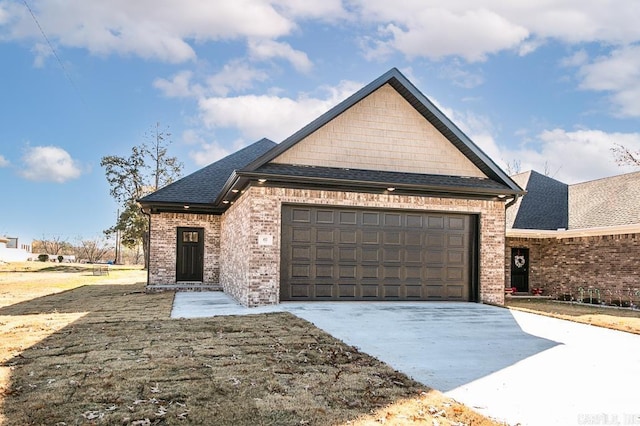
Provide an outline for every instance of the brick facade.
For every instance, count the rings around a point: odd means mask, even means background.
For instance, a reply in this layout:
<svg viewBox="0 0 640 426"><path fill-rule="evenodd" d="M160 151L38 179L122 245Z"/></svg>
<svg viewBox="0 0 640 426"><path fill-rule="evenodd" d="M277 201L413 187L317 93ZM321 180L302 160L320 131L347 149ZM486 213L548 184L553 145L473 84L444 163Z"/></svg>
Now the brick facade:
<svg viewBox="0 0 640 426"><path fill-rule="evenodd" d="M511 264L511 248L529 248L529 288L543 288L543 294L554 295L570 294L578 296L580 286L584 289L591 287L599 289L605 301L617 294L627 294L630 290L635 291L640 290L640 234L629 234L589 236L570 238L507 238L505 248L505 282L510 284Z"/></svg>
<svg viewBox="0 0 640 426"><path fill-rule="evenodd" d="M224 290L246 306L255 306L279 303L281 210L282 203L303 204L321 204L335 206L355 206L373 208L390 208L412 210L458 212L478 215L480 240L479 270L480 301L489 303L502 304L504 300L504 201L494 201L379 194L372 194L301 189L290 189L262 186L254 186L248 188L223 216L221 230L221 242L220 282ZM259 245L259 236L269 236L272 240L272 245Z"/></svg>
<svg viewBox="0 0 640 426"><path fill-rule="evenodd" d="M177 213L151 214L150 233L149 262L149 285L167 285L176 283L177 235L177 227L184 227L203 228L205 241L204 248L204 271L202 284L207 285L219 283L220 263L220 215Z"/></svg>

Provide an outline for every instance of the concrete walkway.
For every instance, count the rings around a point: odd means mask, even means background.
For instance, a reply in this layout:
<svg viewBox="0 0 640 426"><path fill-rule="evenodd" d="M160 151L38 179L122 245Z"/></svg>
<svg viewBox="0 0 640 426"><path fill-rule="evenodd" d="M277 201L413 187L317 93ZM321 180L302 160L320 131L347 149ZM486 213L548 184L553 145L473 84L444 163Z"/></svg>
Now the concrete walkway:
<svg viewBox="0 0 640 426"><path fill-rule="evenodd" d="M287 311L307 320L339 339L387 363L425 385L435 388L486 415L509 423L535 426L595 424L640 425L640 336L480 304L443 302L342 302L282 303L276 307L244 308L222 292L176 293L172 314L174 318L211 317L221 315L239 315Z"/></svg>

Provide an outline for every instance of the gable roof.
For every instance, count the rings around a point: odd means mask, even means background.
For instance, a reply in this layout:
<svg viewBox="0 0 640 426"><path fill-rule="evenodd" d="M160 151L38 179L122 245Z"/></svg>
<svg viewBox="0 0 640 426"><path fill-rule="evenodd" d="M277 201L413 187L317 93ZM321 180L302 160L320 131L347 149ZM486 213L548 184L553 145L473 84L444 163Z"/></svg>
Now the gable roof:
<svg viewBox="0 0 640 426"><path fill-rule="evenodd" d="M503 192L510 194L522 194L521 188L477 146L396 68L393 68L364 87L286 139L277 146L245 167L241 172L251 172L255 171L295 145L308 136L386 84L391 86L479 169L492 180L504 185Z"/></svg>
<svg viewBox="0 0 640 426"><path fill-rule="evenodd" d="M573 231L589 230L598 231L598 235L606 235L606 228L617 229L614 233L622 233L637 232L636 228L640 227L640 172L629 173L576 184L568 185L534 171L530 171L513 176L513 180L517 182L527 190L527 194L507 209L507 229L515 230L532 230L551 231L566 229L562 236L580 236ZM541 233L537 236L542 238L554 235L560 237L561 234Z"/></svg>
<svg viewBox="0 0 640 426"><path fill-rule="evenodd" d="M264 138L230 155L174 182L139 200L142 205L156 204L174 204L189 205L195 207L203 207L212 205L218 197L225 184L234 171L243 167L274 147L276 143L268 139Z"/></svg>
<svg viewBox="0 0 640 426"><path fill-rule="evenodd" d="M529 171L512 176L513 180L527 191L526 195L519 199L514 206L509 208L507 216L507 228L550 230L564 229L568 228L568 185L534 171Z"/></svg>
<svg viewBox="0 0 640 426"><path fill-rule="evenodd" d="M383 191L392 186L400 191L396 193L447 194L456 196L503 197L519 195L523 193L522 189L508 176L407 79L397 69L393 68L279 144L263 139L250 146L187 176L139 200L143 206L168 211L182 211L188 204L190 211L223 212L244 187L254 181L267 177L271 183L293 186L303 185L354 191ZM269 162L350 108L385 84L389 84L395 90L488 178L478 178L386 171L343 169L324 167L304 167L282 164L278 166Z"/></svg>

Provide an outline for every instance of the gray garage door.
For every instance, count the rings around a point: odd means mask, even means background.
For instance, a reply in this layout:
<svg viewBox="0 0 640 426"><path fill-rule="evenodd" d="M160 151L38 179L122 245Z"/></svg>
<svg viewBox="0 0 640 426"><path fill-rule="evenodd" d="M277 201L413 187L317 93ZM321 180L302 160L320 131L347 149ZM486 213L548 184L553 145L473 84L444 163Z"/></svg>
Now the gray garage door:
<svg viewBox="0 0 640 426"><path fill-rule="evenodd" d="M444 300L467 301L476 299L474 289L476 218L471 215L406 211L355 209L327 207L284 205L282 213L281 300Z"/></svg>

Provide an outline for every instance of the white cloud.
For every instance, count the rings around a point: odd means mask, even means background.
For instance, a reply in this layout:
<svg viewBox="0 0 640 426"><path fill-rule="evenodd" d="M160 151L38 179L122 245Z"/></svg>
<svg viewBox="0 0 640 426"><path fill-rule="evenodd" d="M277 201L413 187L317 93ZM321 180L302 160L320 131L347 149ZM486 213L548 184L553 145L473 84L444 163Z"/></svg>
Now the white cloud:
<svg viewBox="0 0 640 426"><path fill-rule="evenodd" d="M264 137L277 141L284 139L362 87L361 83L342 81L338 87L326 87L322 89L326 97L314 98L303 94L294 99L275 95L251 95L232 97L213 97L201 99L199 103L201 120L208 128L235 128L245 137L252 140Z"/></svg>
<svg viewBox="0 0 640 426"><path fill-rule="evenodd" d="M505 2L501 0L437 0L428 2L413 0L400 0L392 2L385 0L352 0L354 9L362 21L369 22L383 29L376 37L367 39L365 54L370 58L396 50L409 57L423 57L437 59L448 56L460 56L471 62L484 60L490 54L513 49L523 56L534 51L548 39L555 39L568 44L599 42L610 45L624 45L640 40L640 26L636 23L640 12L640 3L623 0L610 0L595 2L579 2L575 0Z"/></svg>
<svg viewBox="0 0 640 426"><path fill-rule="evenodd" d="M0 155L0 167L7 167L10 163L4 156Z"/></svg>
<svg viewBox="0 0 640 426"><path fill-rule="evenodd" d="M240 92L253 88L255 82L260 82L268 79L268 74L260 69L251 66L245 62L240 60L234 60L224 65L220 71L204 79L204 83L198 83L192 71L184 70L174 74L170 79L158 78L153 82L153 86L161 91L166 97L175 98L185 98L190 97L197 98L201 98L212 94L222 96L226 96L232 92Z"/></svg>
<svg viewBox="0 0 640 426"><path fill-rule="evenodd" d="M610 92L610 99L616 109L616 113L626 116L640 117L640 45L623 47L613 51L608 55L597 59L580 67L579 74L582 79L580 88L587 90Z"/></svg>
<svg viewBox="0 0 640 426"><path fill-rule="evenodd" d="M252 58L260 60L268 60L274 58L281 58L289 61L299 72L308 72L312 69L313 65L306 54L304 52L294 49L287 43L264 39L262 40L250 40L248 44L250 54Z"/></svg>
<svg viewBox="0 0 640 426"><path fill-rule="evenodd" d="M199 84L192 85L191 80L192 80L193 72L186 70L184 70L177 73L170 79L157 78L153 83L153 86L161 91L166 97L173 98L190 97L202 95L203 89Z"/></svg>
<svg viewBox="0 0 640 426"><path fill-rule="evenodd" d="M221 96L226 96L232 91L241 91L251 89L254 82L261 82L267 80L268 74L263 71L253 67L242 61L238 60L234 60L229 63L224 65L223 69L219 72L207 78L207 85L212 93Z"/></svg>
<svg viewBox="0 0 640 426"><path fill-rule="evenodd" d="M297 24L281 12L276 4L259 0L238 0L231 2L214 2L207 0L139 0L135 1L123 0L102 1L98 0L32 0L30 4L42 27L46 29L48 37L56 46L82 48L99 55L121 54L150 58L173 63L177 63L195 59L196 53L190 43L226 39L234 39L246 37L275 38L288 34ZM21 3L5 2L0 5L0 16L6 23L1 35L4 39L41 41L41 35L28 11ZM305 10L292 8L301 13Z"/></svg>
<svg viewBox="0 0 640 426"><path fill-rule="evenodd" d="M215 142L213 143L200 143L200 149L191 151L189 153L190 158L193 160L196 165L200 166L204 166L221 159L230 154L232 152Z"/></svg>
<svg viewBox="0 0 640 426"><path fill-rule="evenodd" d="M72 179L78 178L82 173L81 169L75 160L62 148L51 146L37 146L35 147L29 147L23 157L24 166L20 173L24 178L34 181L47 181L59 183L63 183Z"/></svg>

